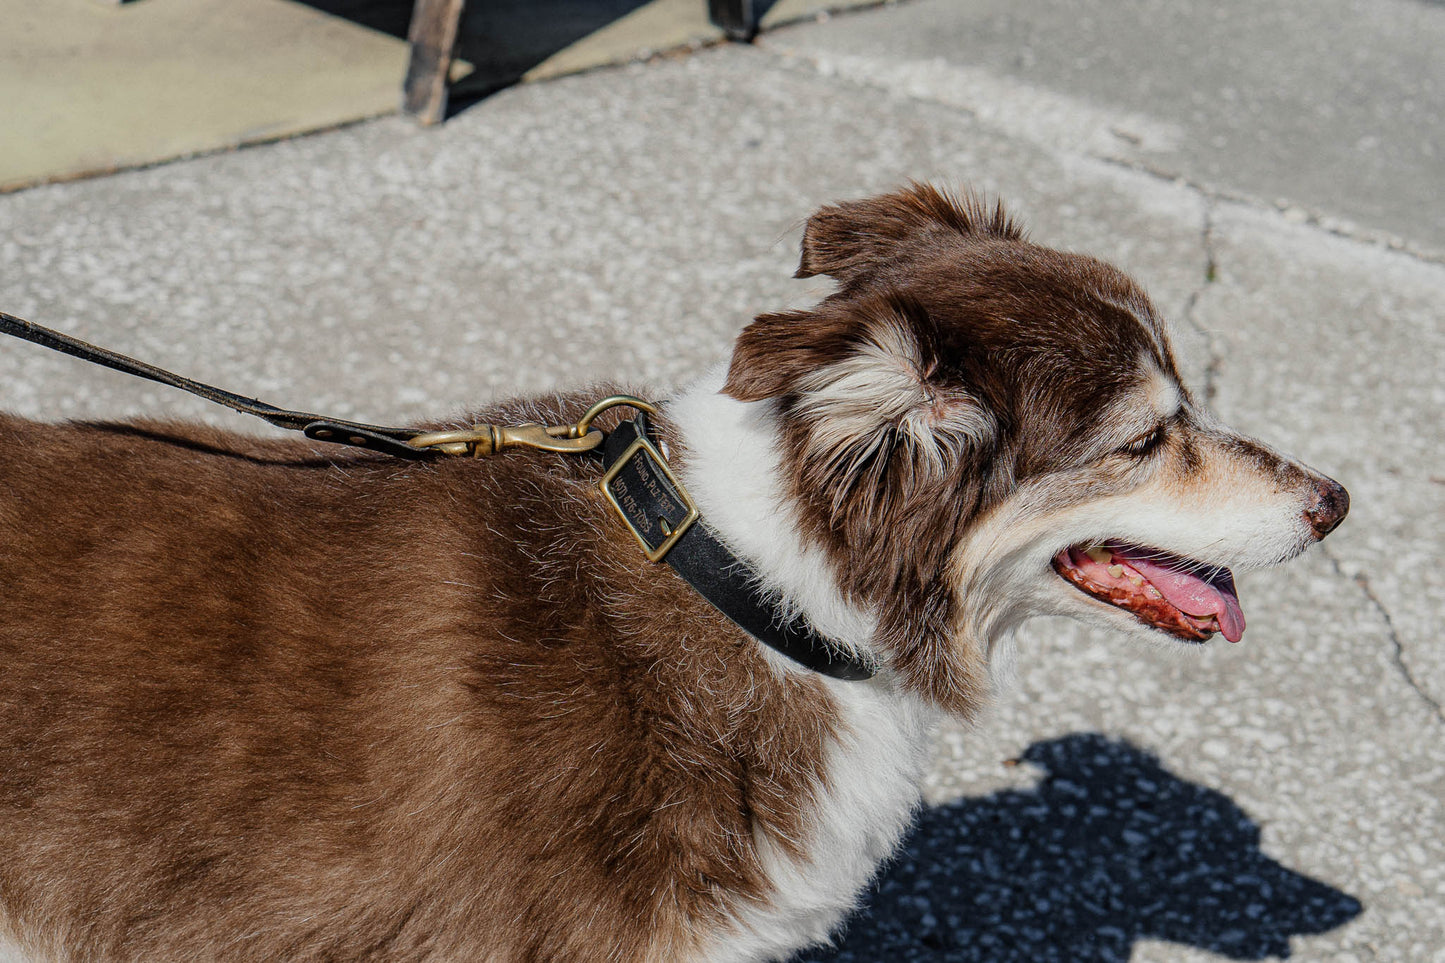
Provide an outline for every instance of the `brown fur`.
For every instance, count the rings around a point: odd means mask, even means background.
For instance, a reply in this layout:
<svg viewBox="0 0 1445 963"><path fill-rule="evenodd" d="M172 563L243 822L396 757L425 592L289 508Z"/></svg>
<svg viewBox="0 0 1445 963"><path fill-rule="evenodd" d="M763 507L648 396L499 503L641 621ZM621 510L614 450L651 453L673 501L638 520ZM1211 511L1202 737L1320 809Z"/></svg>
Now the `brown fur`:
<svg viewBox="0 0 1445 963"><path fill-rule="evenodd" d="M69 959L394 960L667 960L740 899L763 894L750 831L753 820L795 839L831 720L827 698L813 681L777 682L742 637L666 569L648 567L597 492L592 464L524 453L422 466L361 454L319 458L307 444L250 442L215 431L167 425L39 426L9 418L0 423L0 468L10 489L0 506L0 662L0 897L20 936L67 948ZM575 420L584 404L572 398L486 412L487 420Z"/></svg>

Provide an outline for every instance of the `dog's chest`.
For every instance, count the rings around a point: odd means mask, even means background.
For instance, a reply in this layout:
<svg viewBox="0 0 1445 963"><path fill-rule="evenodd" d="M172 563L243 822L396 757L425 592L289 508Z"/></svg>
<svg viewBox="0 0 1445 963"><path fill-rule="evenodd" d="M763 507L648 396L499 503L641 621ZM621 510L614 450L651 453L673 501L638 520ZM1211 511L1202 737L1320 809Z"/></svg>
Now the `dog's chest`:
<svg viewBox="0 0 1445 963"><path fill-rule="evenodd" d="M792 952L825 939L855 905L879 866L896 849L917 807L937 714L917 699L876 683L828 683L841 711L839 737L828 747L824 783L818 792L801 859L792 859L778 843L759 832L755 841L773 890L769 898L738 911L735 924L716 940L703 959L711 963L787 958Z"/></svg>

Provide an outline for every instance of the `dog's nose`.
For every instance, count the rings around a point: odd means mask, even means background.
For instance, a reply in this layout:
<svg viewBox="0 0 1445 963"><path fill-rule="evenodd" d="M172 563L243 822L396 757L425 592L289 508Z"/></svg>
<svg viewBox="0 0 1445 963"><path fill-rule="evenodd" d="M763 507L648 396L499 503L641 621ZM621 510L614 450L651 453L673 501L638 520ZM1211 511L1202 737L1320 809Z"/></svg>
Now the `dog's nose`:
<svg viewBox="0 0 1445 963"><path fill-rule="evenodd" d="M1321 476L1315 485L1315 490L1312 502L1304 513L1317 538L1322 539L1339 525L1346 515L1349 507L1349 496L1347 490L1338 483L1327 477Z"/></svg>

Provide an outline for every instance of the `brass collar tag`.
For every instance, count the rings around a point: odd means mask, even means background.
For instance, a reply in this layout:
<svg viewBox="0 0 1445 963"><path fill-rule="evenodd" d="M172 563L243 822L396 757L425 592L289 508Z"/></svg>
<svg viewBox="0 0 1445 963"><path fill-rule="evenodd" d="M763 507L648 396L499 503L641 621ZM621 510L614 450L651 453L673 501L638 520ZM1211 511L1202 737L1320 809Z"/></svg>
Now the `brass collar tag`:
<svg viewBox="0 0 1445 963"><path fill-rule="evenodd" d="M603 493L636 538L650 561L659 563L699 517L699 511L681 483L671 471L663 455L642 430L638 435L607 469L599 485Z"/></svg>

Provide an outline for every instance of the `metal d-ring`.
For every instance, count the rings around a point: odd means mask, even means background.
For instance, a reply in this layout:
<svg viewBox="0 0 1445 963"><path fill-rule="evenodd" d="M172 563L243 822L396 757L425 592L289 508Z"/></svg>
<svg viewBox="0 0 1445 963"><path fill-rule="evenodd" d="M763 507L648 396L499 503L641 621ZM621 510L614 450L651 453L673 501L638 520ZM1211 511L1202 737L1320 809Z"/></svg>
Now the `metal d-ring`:
<svg viewBox="0 0 1445 963"><path fill-rule="evenodd" d="M613 407L628 406L652 414L657 414L658 408L650 403L634 396L618 394L604 398L593 404L570 430L569 437L583 437L590 428L592 421L603 412Z"/></svg>

